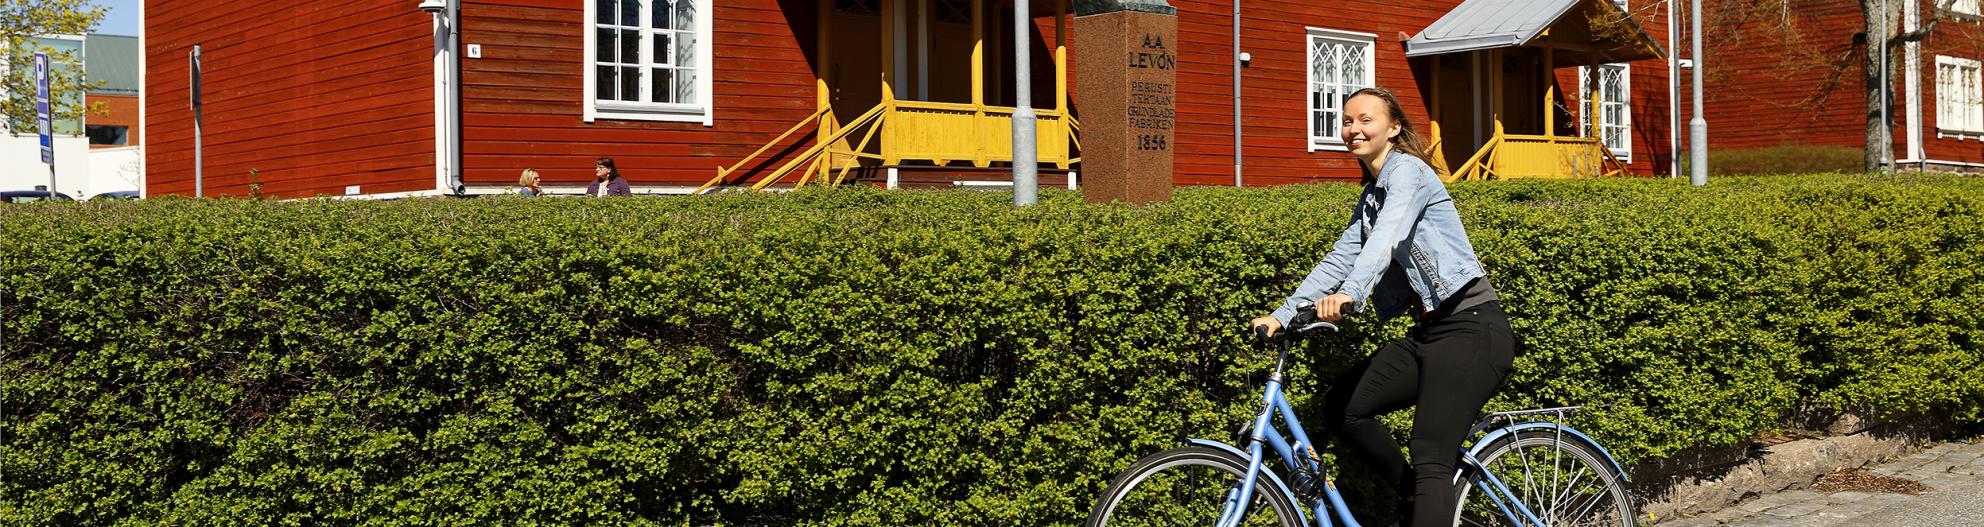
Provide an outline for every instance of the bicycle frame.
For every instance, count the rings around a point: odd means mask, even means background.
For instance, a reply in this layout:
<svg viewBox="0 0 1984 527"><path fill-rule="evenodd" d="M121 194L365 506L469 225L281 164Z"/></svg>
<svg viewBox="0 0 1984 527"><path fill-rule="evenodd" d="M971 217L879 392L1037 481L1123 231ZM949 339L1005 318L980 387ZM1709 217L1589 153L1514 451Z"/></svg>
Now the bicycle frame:
<svg viewBox="0 0 1984 527"><path fill-rule="evenodd" d="M1289 502L1311 509L1312 524L1321 527L1333 527L1332 515L1346 527L1361 527L1330 478L1328 468L1315 453L1314 446L1283 392L1281 363L1267 381L1259 415L1254 419L1247 448L1243 450L1219 441L1194 438L1188 443L1219 448L1248 459L1247 471L1238 487L1227 492L1216 527L1236 527L1256 492L1262 491L1257 483L1264 482L1289 498ZM1472 436L1485 430L1487 434L1470 449L1462 449L1456 472L1456 484L1467 471L1480 475L1472 481L1513 525L1548 527L1546 523L1519 500L1501 478L1482 465L1475 455L1500 436L1531 428L1547 428L1596 447L1623 477L1624 472L1609 453L1583 433L1557 422L1537 421L1515 421L1511 416L1554 411L1561 416L1572 408L1498 414L1490 417L1508 420L1508 424L1490 429L1491 420L1476 428ZM1275 472L1264 467L1264 445L1273 449L1280 457L1284 466L1296 471L1296 483L1301 486L1321 489L1323 495L1310 502L1302 501ZM1295 440L1292 444L1272 425L1277 413ZM1311 482L1312 476L1322 481Z"/></svg>

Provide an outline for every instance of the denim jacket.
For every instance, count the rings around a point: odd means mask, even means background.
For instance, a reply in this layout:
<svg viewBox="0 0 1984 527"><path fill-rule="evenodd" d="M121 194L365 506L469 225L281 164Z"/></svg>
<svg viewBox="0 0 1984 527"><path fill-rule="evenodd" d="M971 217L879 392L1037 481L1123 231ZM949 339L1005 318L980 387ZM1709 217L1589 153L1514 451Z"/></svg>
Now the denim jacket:
<svg viewBox="0 0 1984 527"><path fill-rule="evenodd" d="M1486 274L1475 254L1451 198L1441 180L1424 161L1399 151L1390 152L1375 182L1366 185L1338 242L1272 315L1286 326L1302 302L1312 302L1330 292L1341 292L1353 298L1352 309L1362 312L1367 304L1375 304L1381 317L1391 318L1417 306L1438 306L1473 280Z"/></svg>

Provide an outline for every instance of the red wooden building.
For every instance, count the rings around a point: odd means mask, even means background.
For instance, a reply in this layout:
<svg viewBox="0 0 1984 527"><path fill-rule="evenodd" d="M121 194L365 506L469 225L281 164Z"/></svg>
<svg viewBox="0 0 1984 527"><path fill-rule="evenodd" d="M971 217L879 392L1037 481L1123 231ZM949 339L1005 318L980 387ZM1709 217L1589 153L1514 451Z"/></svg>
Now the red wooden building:
<svg viewBox="0 0 1984 527"><path fill-rule="evenodd" d="M1865 149L1869 115L1880 116L1885 105L1892 152L1887 160L1902 168L1975 171L1984 168L1984 47L1984 22L1977 0L1888 0L1896 19L1888 33L1899 34L1925 28L1934 18L1942 18L1926 40L1896 46L1886 73L1887 104L1870 104L1867 98L1868 38L1860 3L1850 0L1793 0L1760 11L1750 3L1719 0L1705 4L1720 13L1704 18L1713 25L1706 52L1708 58L1705 97L1711 150L1728 151L1791 145L1814 145Z"/></svg>
<svg viewBox="0 0 1984 527"><path fill-rule="evenodd" d="M245 194L252 183L263 193L286 197L351 194L385 196L501 192L527 167L540 171L552 192L574 192L591 179L593 159L611 155L637 192L688 192L705 185L750 185L778 176L778 186L835 179L941 182L998 178L1011 144L1001 127L1012 105L1012 0L426 0L328 0L316 2L247 3L210 0L144 0L148 193L192 193L194 154L188 52L201 45L203 184L207 194ZM1334 135L1342 95L1371 84L1394 89L1413 118L1439 130L1440 165L1469 177L1567 177L1614 171L1665 175L1671 157L1666 4L1579 0L1401 0L1393 2L1173 1L1179 21L1174 173L1177 184L1256 185L1355 179L1360 171ZM1072 93L1068 48L1080 44L1067 1L1030 0L1037 30L1028 41L1042 138L1043 184L1059 184L1063 168L1079 171L1080 93ZM1235 57L1243 60L1235 94Z"/></svg>

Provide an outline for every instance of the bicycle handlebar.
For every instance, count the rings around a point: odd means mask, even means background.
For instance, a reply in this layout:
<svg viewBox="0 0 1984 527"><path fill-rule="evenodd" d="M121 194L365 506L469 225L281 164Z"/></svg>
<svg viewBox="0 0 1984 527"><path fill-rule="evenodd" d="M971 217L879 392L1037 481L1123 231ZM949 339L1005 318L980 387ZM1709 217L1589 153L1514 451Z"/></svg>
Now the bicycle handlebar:
<svg viewBox="0 0 1984 527"><path fill-rule="evenodd" d="M1262 342L1279 341L1286 342L1293 335L1305 334L1324 329L1334 332L1341 329L1333 323L1318 320L1313 303L1304 302L1297 307L1297 312L1283 331L1277 333L1271 337L1265 324L1253 327L1255 336Z"/></svg>

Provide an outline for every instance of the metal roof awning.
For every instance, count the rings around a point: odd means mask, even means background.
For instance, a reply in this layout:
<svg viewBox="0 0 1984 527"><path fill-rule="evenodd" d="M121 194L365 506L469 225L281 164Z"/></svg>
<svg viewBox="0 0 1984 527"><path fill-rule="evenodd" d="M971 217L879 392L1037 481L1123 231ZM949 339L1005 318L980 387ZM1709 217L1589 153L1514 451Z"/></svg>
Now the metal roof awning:
<svg viewBox="0 0 1984 527"><path fill-rule="evenodd" d="M1665 55L1648 34L1611 0L1466 0L1405 43L1407 57L1414 57L1509 47L1536 46L1539 37L1549 35L1549 46L1571 53L1562 57L1576 63L1606 63L1658 58Z"/></svg>

